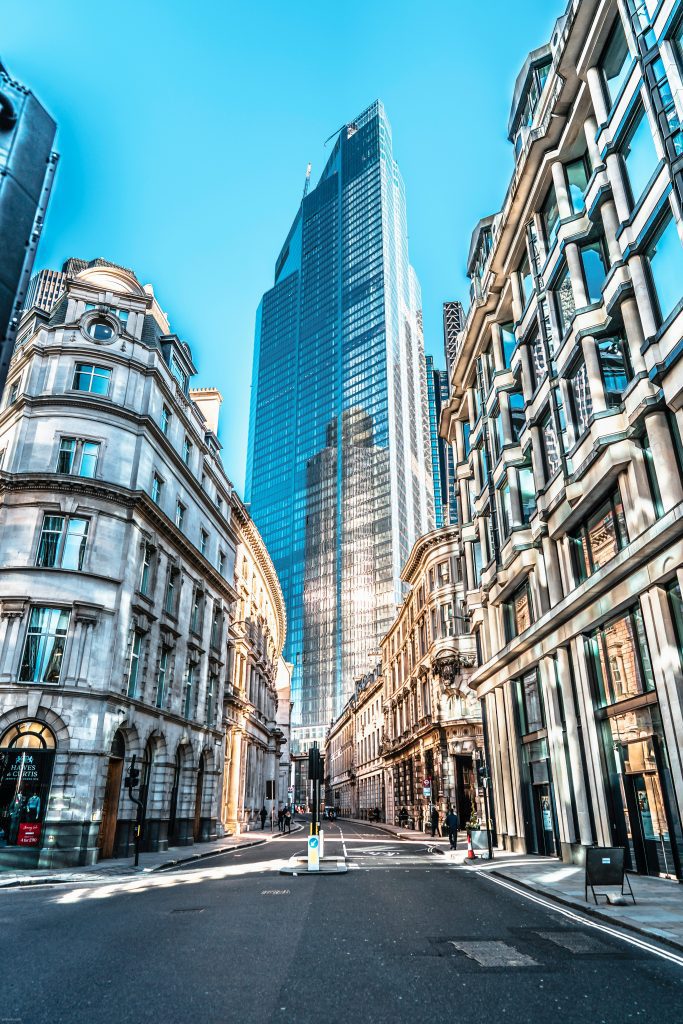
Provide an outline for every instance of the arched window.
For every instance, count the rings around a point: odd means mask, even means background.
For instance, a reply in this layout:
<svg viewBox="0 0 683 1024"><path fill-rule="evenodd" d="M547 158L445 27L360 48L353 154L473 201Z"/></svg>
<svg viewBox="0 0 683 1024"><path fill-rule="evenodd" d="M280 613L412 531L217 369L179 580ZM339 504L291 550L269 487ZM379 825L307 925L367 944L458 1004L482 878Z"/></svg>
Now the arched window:
<svg viewBox="0 0 683 1024"><path fill-rule="evenodd" d="M0 846L30 847L40 845L44 818L49 795L56 745L56 740L48 726L38 721L25 721L11 726L0 739Z"/></svg>

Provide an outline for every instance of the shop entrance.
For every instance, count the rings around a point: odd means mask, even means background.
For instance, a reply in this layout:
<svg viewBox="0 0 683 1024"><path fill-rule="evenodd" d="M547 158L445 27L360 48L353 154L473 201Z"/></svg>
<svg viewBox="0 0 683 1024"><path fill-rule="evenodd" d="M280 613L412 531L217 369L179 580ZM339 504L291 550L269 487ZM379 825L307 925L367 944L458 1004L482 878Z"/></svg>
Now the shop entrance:
<svg viewBox="0 0 683 1024"><path fill-rule="evenodd" d="M13 726L6 732L0 741L0 847L13 847L22 848L42 846L43 823L49 795L56 747L55 739L50 729L41 721L26 721Z"/></svg>
<svg viewBox="0 0 683 1024"><path fill-rule="evenodd" d="M557 852L554 831L552 806L550 788L548 784L533 785L533 800L538 850L539 854L547 856L556 856Z"/></svg>
<svg viewBox="0 0 683 1024"><path fill-rule="evenodd" d="M121 733L117 732L113 739L105 786L101 824L98 838L99 854L100 859L107 859L113 857L114 852L121 786L125 756L125 743Z"/></svg>

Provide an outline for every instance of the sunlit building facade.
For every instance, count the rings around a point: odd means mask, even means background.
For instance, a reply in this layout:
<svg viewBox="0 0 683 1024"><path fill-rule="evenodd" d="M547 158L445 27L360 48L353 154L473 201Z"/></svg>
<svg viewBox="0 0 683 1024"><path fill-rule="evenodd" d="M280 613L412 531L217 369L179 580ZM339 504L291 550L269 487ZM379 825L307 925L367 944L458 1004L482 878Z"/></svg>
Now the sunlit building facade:
<svg viewBox="0 0 683 1024"><path fill-rule="evenodd" d="M683 660L683 483L681 335L683 328L683 224L681 220L683 132L683 4L678 0L619 3L615 0L571 0L546 45L530 53L516 82L509 127L517 164L501 212L478 223L470 250L471 304L456 346L449 399L440 426L455 448L467 603L480 664L470 680L484 706L498 839L505 847L580 861L591 844L624 846L631 870L682 877L683 849Z"/></svg>
<svg viewBox="0 0 683 1024"><path fill-rule="evenodd" d="M247 501L276 565L287 605L288 635L285 657L292 663L293 743L303 749L313 739L322 743L329 723L338 716L359 676L365 673L402 595L400 570L416 537L433 524L433 509L419 284L409 263L404 186L393 156L391 129L381 102L376 102L340 131L318 185L304 197L276 264L274 286L264 295L257 314L247 475Z"/></svg>

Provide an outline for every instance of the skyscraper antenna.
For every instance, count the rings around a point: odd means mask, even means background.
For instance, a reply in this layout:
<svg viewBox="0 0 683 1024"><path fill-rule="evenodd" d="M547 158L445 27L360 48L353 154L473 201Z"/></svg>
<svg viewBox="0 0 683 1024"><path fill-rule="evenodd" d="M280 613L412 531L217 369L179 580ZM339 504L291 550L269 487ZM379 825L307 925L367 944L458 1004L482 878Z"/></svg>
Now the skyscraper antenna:
<svg viewBox="0 0 683 1024"><path fill-rule="evenodd" d="M311 174L312 165L310 161L307 166L305 181L302 199L305 198L309 190Z"/></svg>

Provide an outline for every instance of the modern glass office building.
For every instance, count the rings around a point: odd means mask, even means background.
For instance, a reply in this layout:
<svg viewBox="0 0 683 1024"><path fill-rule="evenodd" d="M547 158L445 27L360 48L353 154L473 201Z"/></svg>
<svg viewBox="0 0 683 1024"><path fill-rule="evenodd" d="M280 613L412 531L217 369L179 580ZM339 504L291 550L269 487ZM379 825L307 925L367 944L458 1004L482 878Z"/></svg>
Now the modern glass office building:
<svg viewBox="0 0 683 1024"><path fill-rule="evenodd" d="M396 604L402 599L401 569L417 536L433 527L433 504L419 283L409 262L404 185L393 157L391 127L379 100L341 130L317 186L304 196L276 263L274 285L264 296L257 312L246 491L251 511L276 566L288 609L287 660L293 662L293 742L303 749L313 739L321 739L353 690L354 681L378 658L379 640L393 619Z"/></svg>
<svg viewBox="0 0 683 1024"><path fill-rule="evenodd" d="M457 509L455 489L455 471L452 447L439 435L439 421L442 409L449 399L448 371L435 368L433 356L427 355L425 359L428 402L431 468L434 494L435 524L437 528L447 525L457 525Z"/></svg>

